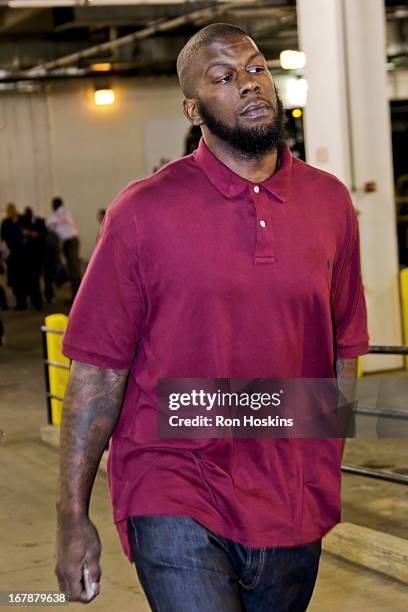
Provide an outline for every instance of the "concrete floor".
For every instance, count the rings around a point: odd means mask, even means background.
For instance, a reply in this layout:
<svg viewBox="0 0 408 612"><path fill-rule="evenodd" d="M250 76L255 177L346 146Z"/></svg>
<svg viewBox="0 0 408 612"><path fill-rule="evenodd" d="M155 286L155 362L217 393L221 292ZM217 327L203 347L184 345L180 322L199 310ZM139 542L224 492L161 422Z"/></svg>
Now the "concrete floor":
<svg viewBox="0 0 408 612"><path fill-rule="evenodd" d="M0 349L0 514L0 591L56 590L56 580L53 572L55 537L55 497L58 461L57 451L44 445L39 439L39 429L46 421L41 341L39 329L45 315L54 312L67 312L61 297L47 312L2 312L8 343ZM309 610L313 612L379 612L385 610L400 612L407 609L407 589L400 583L325 553L322 557L318 581ZM134 570L122 554L112 522L105 475L99 474L95 485L91 507L91 516L98 528L103 545L102 562L103 573L102 594L91 604L94 611L122 611L147 612L149 608L136 578ZM403 485L383 483L350 475L344 475L342 519L407 538L406 526L408 517L407 490ZM346 450L345 463L385 465L392 469L404 470L408 465L408 450L405 440L348 440ZM78 604L69 604L71 610L84 609Z"/></svg>

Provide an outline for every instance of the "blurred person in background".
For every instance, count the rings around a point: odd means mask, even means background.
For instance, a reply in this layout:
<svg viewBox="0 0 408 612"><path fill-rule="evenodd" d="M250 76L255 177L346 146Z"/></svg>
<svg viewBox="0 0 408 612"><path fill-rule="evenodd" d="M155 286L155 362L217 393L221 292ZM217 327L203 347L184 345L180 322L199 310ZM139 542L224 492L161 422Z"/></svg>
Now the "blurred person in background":
<svg viewBox="0 0 408 612"><path fill-rule="evenodd" d="M97 220L99 225L98 236L99 237L102 227L106 212L106 211L107 210L102 208L98 210L97 215Z"/></svg>
<svg viewBox="0 0 408 612"><path fill-rule="evenodd" d="M81 278L80 273L79 244L79 235L73 218L70 212L64 205L62 198L55 196L52 200L52 208L54 212L46 221L46 226L49 231L55 232L61 242L62 248L66 262L68 278L71 284L72 300L74 299L79 287Z"/></svg>
<svg viewBox="0 0 408 612"><path fill-rule="evenodd" d="M10 252L4 240L0 240L0 276L6 273L6 260L8 259ZM4 287L0 283L0 310L4 311L8 310L8 305L6 293Z"/></svg>
<svg viewBox="0 0 408 612"><path fill-rule="evenodd" d="M44 254L46 230L44 219L35 216L31 207L26 207L23 214L20 218L20 225L22 230L25 267L27 283L27 293L31 300L33 307L39 311L42 307L42 298L40 286L40 277L44 262Z"/></svg>
<svg viewBox="0 0 408 612"><path fill-rule="evenodd" d="M1 311L8 310L8 306L6 294L3 286L0 284L0 346L4 345L4 328L1 317ZM3 266L3 261L5 262L9 256L9 250L6 244L3 240L0 240L0 276L5 272L5 266Z"/></svg>
<svg viewBox="0 0 408 612"><path fill-rule="evenodd" d="M97 213L97 219L99 224L102 225L106 213L106 209L102 209L104 208L100 209L99 209Z"/></svg>
<svg viewBox="0 0 408 612"><path fill-rule="evenodd" d="M27 309L27 276L24 257L24 238L20 222L20 218L14 203L9 203L6 207L6 217L3 221L1 227L0 237L6 244L9 250L9 255L7 261L7 282L13 292L16 302L15 310L23 310Z"/></svg>

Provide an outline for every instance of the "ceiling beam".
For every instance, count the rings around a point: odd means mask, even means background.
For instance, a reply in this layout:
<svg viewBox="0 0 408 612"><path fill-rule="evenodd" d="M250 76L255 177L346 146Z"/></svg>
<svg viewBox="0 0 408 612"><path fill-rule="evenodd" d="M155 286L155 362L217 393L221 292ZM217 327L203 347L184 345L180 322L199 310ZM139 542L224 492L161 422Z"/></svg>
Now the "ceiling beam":
<svg viewBox="0 0 408 612"><path fill-rule="evenodd" d="M154 35L174 30L185 25L194 23L197 19L206 19L210 20L224 13L227 7L233 6L233 2L225 4L218 4L209 8L195 10L178 17L173 18L163 21L156 22L151 25L131 34L103 43L95 45L81 51L61 57L61 58L35 66L22 72L20 76L31 77L55 69L72 65L83 59L102 54L108 51L112 51L130 43L148 38ZM242 3L236 2L237 6L242 6Z"/></svg>
<svg viewBox="0 0 408 612"><path fill-rule="evenodd" d="M28 21L35 19L39 16L39 11L30 9L21 9L23 10L15 11L7 10L2 13L0 20L0 33L5 33L12 32L20 27Z"/></svg>

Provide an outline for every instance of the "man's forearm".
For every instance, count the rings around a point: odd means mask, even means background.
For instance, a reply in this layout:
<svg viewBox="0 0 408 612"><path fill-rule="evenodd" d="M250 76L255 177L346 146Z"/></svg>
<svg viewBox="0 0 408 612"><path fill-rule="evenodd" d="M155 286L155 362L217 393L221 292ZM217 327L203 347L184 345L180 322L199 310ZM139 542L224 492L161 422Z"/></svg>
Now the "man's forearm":
<svg viewBox="0 0 408 612"><path fill-rule="evenodd" d="M357 358L344 359L340 359L336 361L336 374L338 379L347 379L356 378L357 374Z"/></svg>
<svg viewBox="0 0 408 612"><path fill-rule="evenodd" d="M352 405L355 399L355 394L357 371L357 358L353 358L349 359L341 359L336 361L336 372L338 388L338 393L340 400L339 412L346 405ZM342 445L342 457L343 455L345 442L345 438L343 438Z"/></svg>
<svg viewBox="0 0 408 612"><path fill-rule="evenodd" d="M61 455L59 513L87 514L92 487L101 457L119 416L127 378L128 370L118 370L97 368L77 362L73 362L64 401L62 414L60 451Z"/></svg>

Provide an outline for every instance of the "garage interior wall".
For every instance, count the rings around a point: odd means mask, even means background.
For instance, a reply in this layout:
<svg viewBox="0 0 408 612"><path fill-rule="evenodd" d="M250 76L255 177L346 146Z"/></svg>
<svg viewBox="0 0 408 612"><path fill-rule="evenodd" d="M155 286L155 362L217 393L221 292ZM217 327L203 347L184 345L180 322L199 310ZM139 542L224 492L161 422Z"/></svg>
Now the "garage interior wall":
<svg viewBox="0 0 408 612"><path fill-rule="evenodd" d="M47 216L50 212L50 199L54 194L63 197L76 219L80 232L83 258L88 259L92 251L98 231L95 211L108 206L119 190L129 182L147 175L163 160L174 159L183 153L183 141L189 126L181 111L181 95L176 78L163 77L152 79L131 79L111 81L117 99L113 106L96 107L93 101L94 81L85 79L49 83L34 93L0 92L0 217L3 216L5 203L14 201L21 212L25 206L32 206L38 215ZM408 99L408 71L395 71L388 74L389 99Z"/></svg>
<svg viewBox="0 0 408 612"><path fill-rule="evenodd" d="M96 213L99 208L106 208L118 192L131 181L149 175L156 166L183 154L184 139L189 127L182 113L180 90L176 79L129 79L111 83L117 98L112 106L98 107L93 103L94 81L88 80L54 82L31 94L3 93L0 97L0 154L3 161L0 167L1 210L10 201L15 202L20 213L26 206L32 206L36 214L47 217L50 213L50 198L55 195L62 196L75 218L80 232L82 258L89 259L98 233Z"/></svg>

